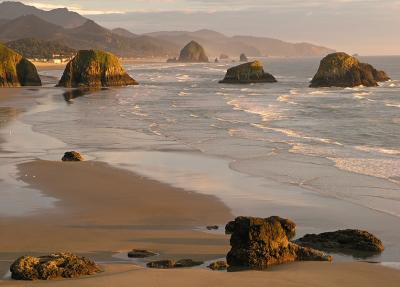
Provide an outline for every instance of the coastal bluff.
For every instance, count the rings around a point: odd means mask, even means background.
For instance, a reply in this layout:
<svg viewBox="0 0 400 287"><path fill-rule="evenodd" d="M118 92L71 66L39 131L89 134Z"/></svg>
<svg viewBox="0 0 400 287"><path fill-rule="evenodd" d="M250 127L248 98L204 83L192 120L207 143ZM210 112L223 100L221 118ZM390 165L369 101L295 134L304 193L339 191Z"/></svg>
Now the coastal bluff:
<svg viewBox="0 0 400 287"><path fill-rule="evenodd" d="M276 78L272 75L264 71L263 64L259 61L252 61L254 62L245 63L228 69L224 79L218 83L235 84L240 84L261 83L272 83L277 82Z"/></svg>
<svg viewBox="0 0 400 287"><path fill-rule="evenodd" d="M356 58L342 52L329 54L321 60L319 68L311 82L310 87L314 88L319 87L353 87L362 85L368 87L378 86L378 82L382 82L390 80L389 76L383 71L378 71L371 64L362 63Z"/></svg>
<svg viewBox="0 0 400 287"><path fill-rule="evenodd" d="M0 87L9 87L32 86L41 86L41 81L35 66L28 60L16 52L12 50L1 44L0 45Z"/></svg>
<svg viewBox="0 0 400 287"><path fill-rule="evenodd" d="M115 86L137 85L138 84L133 78L129 76L123 68L118 58L114 55L110 53L98 50L80 50L77 54L67 65L63 74L57 86L60 87L77 88L81 87L86 88L97 88Z"/></svg>

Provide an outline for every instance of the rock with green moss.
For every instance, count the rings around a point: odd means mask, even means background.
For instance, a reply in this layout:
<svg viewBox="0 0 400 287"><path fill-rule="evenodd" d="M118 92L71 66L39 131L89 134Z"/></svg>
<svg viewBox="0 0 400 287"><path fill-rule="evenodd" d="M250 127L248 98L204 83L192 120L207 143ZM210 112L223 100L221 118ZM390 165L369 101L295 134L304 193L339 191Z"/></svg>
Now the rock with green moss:
<svg viewBox="0 0 400 287"><path fill-rule="evenodd" d="M0 45L0 87L9 87L32 86L41 86L41 81L35 66L28 60L19 54L12 50L1 44Z"/></svg>
<svg viewBox="0 0 400 287"><path fill-rule="evenodd" d="M318 70L311 82L310 87L353 87L362 85L368 87L378 86L378 82L388 81L390 79L384 71L379 71L369 64L359 62L359 60L345 53L342 52L338 53L333 53L328 55L322 59Z"/></svg>
<svg viewBox="0 0 400 287"><path fill-rule="evenodd" d="M219 83L238 84L261 83L270 83L277 82L276 78L270 74L265 72L262 64L259 60L243 64L230 68L227 72L224 79Z"/></svg>
<svg viewBox="0 0 400 287"><path fill-rule="evenodd" d="M126 73L117 57L110 53L98 50L80 50L77 54L67 65L62 77L58 84L61 87L73 87L96 88L115 86L137 85L138 83Z"/></svg>
<svg viewBox="0 0 400 287"><path fill-rule="evenodd" d="M192 41L189 43L181 50L180 55L178 61L181 62L204 63L209 62L209 60L206 54L204 49L200 44L195 41Z"/></svg>

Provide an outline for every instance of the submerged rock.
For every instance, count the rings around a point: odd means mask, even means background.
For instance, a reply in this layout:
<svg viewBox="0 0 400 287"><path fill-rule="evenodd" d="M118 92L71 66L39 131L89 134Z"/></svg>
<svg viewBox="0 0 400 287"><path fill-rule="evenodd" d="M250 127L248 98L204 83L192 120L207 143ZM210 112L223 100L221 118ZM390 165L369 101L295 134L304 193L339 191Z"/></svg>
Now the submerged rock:
<svg viewBox="0 0 400 287"><path fill-rule="evenodd" d="M78 152L74 151L69 151L71 152L65 152L64 156L62 157L62 161L84 161L84 157Z"/></svg>
<svg viewBox="0 0 400 287"><path fill-rule="evenodd" d="M189 43L181 50L180 55L178 61L181 62L191 62L196 63L209 62L209 60L207 56L203 47L198 43L194 41L192 41Z"/></svg>
<svg viewBox="0 0 400 287"><path fill-rule="evenodd" d="M19 54L12 50L1 44L0 45L0 87L9 87L32 86L41 86L41 81L35 66L28 60Z"/></svg>
<svg viewBox="0 0 400 287"><path fill-rule="evenodd" d="M133 251L128 252L128 257L133 258L144 258L153 256L157 255L157 254L147 250L135 249L131 250Z"/></svg>
<svg viewBox="0 0 400 287"><path fill-rule="evenodd" d="M340 230L332 232L327 232L319 234L307 234L303 237L294 241L299 245L318 249L328 251L337 251L347 253L352 250L358 251L373 252L378 253L384 251L384 246L381 240L376 237L372 234L366 231L351 229L344 230Z"/></svg>
<svg viewBox="0 0 400 287"><path fill-rule="evenodd" d="M61 278L75 278L86 275L92 275L101 272L101 269L92 261L84 257L79 257L70 253L58 253L39 257L29 256L19 257L11 266L10 269L12 279L19 280L47 280Z"/></svg>
<svg viewBox="0 0 400 287"><path fill-rule="evenodd" d="M113 86L118 86L137 85L138 83L126 73L120 63L119 59L114 55L110 53L98 50L81 50L67 65L62 77L57 86L62 87L78 87L97 88Z"/></svg>
<svg viewBox="0 0 400 287"><path fill-rule="evenodd" d="M270 83L277 82L274 76L264 71L262 63L259 61L255 61L243 64L228 69L224 79L219 82L221 83L238 84L261 83Z"/></svg>
<svg viewBox="0 0 400 287"><path fill-rule="evenodd" d="M247 56L243 53L241 54L240 55L240 62L248 62L248 60Z"/></svg>
<svg viewBox="0 0 400 287"><path fill-rule="evenodd" d="M207 267L212 270L216 270L220 271L223 270L227 270L228 268L228 263L227 265L226 261L215 261L217 262L213 262L209 265Z"/></svg>
<svg viewBox="0 0 400 287"><path fill-rule="evenodd" d="M160 260L147 263L146 267L153 268L163 269L178 268L187 268L201 265L205 262L197 261L195 261L191 259L182 259L177 261L171 260Z"/></svg>
<svg viewBox="0 0 400 287"><path fill-rule="evenodd" d="M342 52L340 53L336 53L330 54L321 60L319 68L316 74L311 81L310 87L353 87L362 85L367 87L376 86L381 82L391 80L384 71L379 71L369 64L362 63L356 58Z"/></svg>
<svg viewBox="0 0 400 287"><path fill-rule="evenodd" d="M281 264L296 261L332 261L331 257L317 250L300 246L289 241L287 234L293 235L293 226L286 222L291 222L276 216L267 218L239 217L226 225L226 234L232 234L230 239L231 249L227 255L227 262L230 270L241 269L254 269L259 270L267 268L273 265Z"/></svg>

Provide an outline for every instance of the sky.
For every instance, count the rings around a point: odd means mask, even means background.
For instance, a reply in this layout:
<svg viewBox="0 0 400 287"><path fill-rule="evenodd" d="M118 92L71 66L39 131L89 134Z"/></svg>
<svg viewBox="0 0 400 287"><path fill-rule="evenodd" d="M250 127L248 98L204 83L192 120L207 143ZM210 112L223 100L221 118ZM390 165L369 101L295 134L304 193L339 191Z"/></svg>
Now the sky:
<svg viewBox="0 0 400 287"><path fill-rule="evenodd" d="M358 53L364 55L395 54L400 55L400 0L110 0L36 0L32 1L20 1L47 10L54 8L66 7L96 21L103 26L110 28L123 27L135 33L143 33L164 30L186 30L211 29L230 35L250 35L276 38L292 42L310 42L350 53Z"/></svg>

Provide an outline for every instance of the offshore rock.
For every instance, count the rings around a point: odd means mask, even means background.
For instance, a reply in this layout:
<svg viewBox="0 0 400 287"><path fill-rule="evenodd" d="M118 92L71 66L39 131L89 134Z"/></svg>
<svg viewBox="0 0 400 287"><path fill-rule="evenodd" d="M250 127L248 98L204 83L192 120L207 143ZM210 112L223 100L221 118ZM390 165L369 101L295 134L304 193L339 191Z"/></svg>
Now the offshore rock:
<svg viewBox="0 0 400 287"><path fill-rule="evenodd" d="M84 161L84 157L78 152L74 151L69 151L71 152L65 152L64 156L62 157L62 161L76 161L74 162L80 161Z"/></svg>
<svg viewBox="0 0 400 287"><path fill-rule="evenodd" d="M237 84L262 83L272 83L277 82L276 78L272 75L264 71L262 63L259 61L254 61L248 63L242 64L228 69L224 79L220 81L220 83Z"/></svg>
<svg viewBox="0 0 400 287"><path fill-rule="evenodd" d="M180 55L178 61L180 62L205 63L209 62L209 60L207 56L203 47L198 43L194 41L192 41L189 43L181 50Z"/></svg>
<svg viewBox="0 0 400 287"><path fill-rule="evenodd" d="M126 73L120 63L119 59L114 55L110 53L98 50L81 50L67 65L62 77L57 86L70 88L73 87L96 88L115 86L137 85L138 83Z"/></svg>

